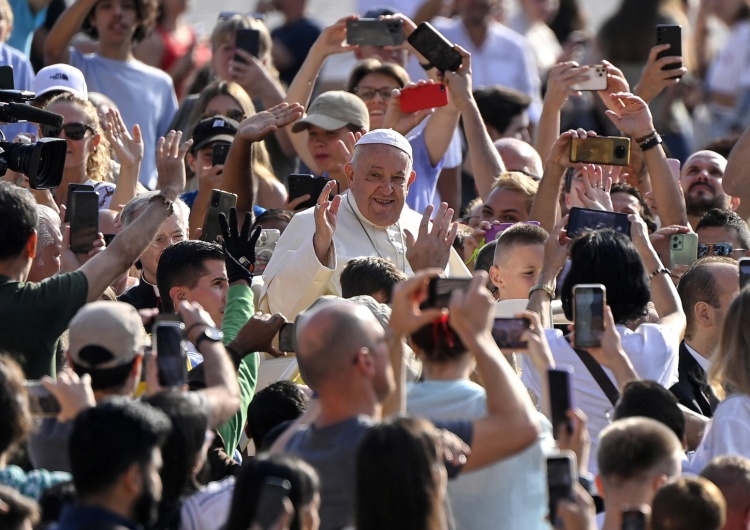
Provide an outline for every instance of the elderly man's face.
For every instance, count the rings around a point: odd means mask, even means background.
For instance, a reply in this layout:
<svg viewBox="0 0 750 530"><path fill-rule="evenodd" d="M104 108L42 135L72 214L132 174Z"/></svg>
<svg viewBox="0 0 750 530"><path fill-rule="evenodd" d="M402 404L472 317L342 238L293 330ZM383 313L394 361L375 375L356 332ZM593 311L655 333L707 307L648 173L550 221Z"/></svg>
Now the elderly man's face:
<svg viewBox="0 0 750 530"><path fill-rule="evenodd" d="M28 277L28 281L38 282L51 277L59 273L61 266L62 238L61 232L57 226L49 226L49 229L52 241L40 248L41 240L37 246L37 254L33 260L32 264Z"/></svg>
<svg viewBox="0 0 750 530"><path fill-rule="evenodd" d="M403 209L408 188L415 175L409 156L403 151L393 146L372 144L357 147L352 162L345 166L349 186L359 209L366 219L378 226L387 227L397 222Z"/></svg>
<svg viewBox="0 0 750 530"><path fill-rule="evenodd" d="M687 213L694 216L698 216L713 208L727 208L730 200L722 188L722 181L727 161L720 155L711 151L700 151L690 157L682 169L680 182L685 198Z"/></svg>

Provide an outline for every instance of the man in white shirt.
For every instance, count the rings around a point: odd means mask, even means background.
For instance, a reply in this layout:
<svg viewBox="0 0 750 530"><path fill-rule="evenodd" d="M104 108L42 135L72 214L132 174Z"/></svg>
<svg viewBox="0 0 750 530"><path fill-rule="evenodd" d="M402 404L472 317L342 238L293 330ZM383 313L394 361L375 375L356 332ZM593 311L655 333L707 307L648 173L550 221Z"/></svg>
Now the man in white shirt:
<svg viewBox="0 0 750 530"><path fill-rule="evenodd" d="M344 166L350 191L328 200L333 187L330 182L322 193L315 207L295 215L279 241L263 275L264 282L259 306L263 311L279 312L290 320L324 294L342 295L338 277L350 259L366 256L376 256L389 259L408 276L427 267L443 268L449 276L469 276L468 270L452 246L458 225L450 223L454 212L444 204L438 210L432 227L429 221L434 208L428 207L422 216L405 206L406 194L416 175L412 168L411 144L400 134L390 129L377 129L366 134L356 143L352 161Z"/></svg>
<svg viewBox="0 0 750 530"><path fill-rule="evenodd" d="M737 262L728 257L711 257L702 259L691 266L682 277L678 289L687 321L685 339L680 343L679 358L679 381L669 389L678 399L681 404L693 411L708 417L712 416L718 402L707 381L707 373L710 366L710 359L719 342L727 309L739 292L738 269Z"/></svg>

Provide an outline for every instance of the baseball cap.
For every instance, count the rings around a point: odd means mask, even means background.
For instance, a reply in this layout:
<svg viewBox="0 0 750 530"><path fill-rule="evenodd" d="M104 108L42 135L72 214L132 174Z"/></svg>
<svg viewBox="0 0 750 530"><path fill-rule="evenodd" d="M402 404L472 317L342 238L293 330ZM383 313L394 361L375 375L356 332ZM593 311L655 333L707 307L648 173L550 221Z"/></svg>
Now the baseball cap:
<svg viewBox="0 0 750 530"><path fill-rule="evenodd" d="M221 115L216 115L202 120L193 128L192 138L194 142L190 152L194 153L211 143L220 142L232 143L237 132L239 125L236 121Z"/></svg>
<svg viewBox="0 0 750 530"><path fill-rule="evenodd" d="M399 133L391 129L376 129L365 134L355 143L355 147L361 145L378 144L389 145L397 148L407 153L410 159L413 159L413 155L411 145L405 137Z"/></svg>
<svg viewBox="0 0 750 530"><path fill-rule="evenodd" d="M36 98L53 91L62 91L69 92L83 99L88 99L88 94L87 85L84 76L80 70L67 64L59 63L42 68L36 75L32 84L32 90L35 94Z"/></svg>
<svg viewBox="0 0 750 530"><path fill-rule="evenodd" d="M145 333L140 315L134 307L124 302L98 301L83 306L71 321L69 327L69 346L68 351L75 371L80 375L87 373L91 374L93 389L107 388L123 382L130 371L133 359L141 352L145 341Z"/></svg>
<svg viewBox="0 0 750 530"><path fill-rule="evenodd" d="M328 91L318 96L309 107L306 117L296 122L292 127L292 132L297 133L313 125L329 131L339 129L348 125L352 125L360 129L369 130L369 112L364 102L356 95L343 91Z"/></svg>

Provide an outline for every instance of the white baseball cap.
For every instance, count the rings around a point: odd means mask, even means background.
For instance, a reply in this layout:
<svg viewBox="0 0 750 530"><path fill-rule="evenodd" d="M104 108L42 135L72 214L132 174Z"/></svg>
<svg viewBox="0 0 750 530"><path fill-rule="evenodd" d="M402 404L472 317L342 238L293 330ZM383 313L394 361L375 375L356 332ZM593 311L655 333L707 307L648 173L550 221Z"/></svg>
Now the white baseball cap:
<svg viewBox="0 0 750 530"><path fill-rule="evenodd" d="M399 133L391 129L376 129L365 134L355 143L355 147L360 145L377 144L389 145L397 148L403 151L413 160L413 157L411 145L405 137Z"/></svg>
<svg viewBox="0 0 750 530"><path fill-rule="evenodd" d="M69 92L83 99L88 99L88 93L86 81L81 71L75 67L65 64L59 63L42 68L36 75L33 81L32 90L37 98L52 91L62 91Z"/></svg>

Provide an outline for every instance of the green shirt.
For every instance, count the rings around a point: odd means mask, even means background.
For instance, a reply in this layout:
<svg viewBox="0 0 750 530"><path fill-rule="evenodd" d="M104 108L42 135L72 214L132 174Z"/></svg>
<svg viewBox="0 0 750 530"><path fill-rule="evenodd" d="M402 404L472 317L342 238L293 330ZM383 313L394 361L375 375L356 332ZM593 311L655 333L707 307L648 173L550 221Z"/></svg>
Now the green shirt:
<svg viewBox="0 0 750 530"><path fill-rule="evenodd" d="M234 450L239 443L247 417L247 409L253 397L257 382L259 359L259 353L255 352L245 356L241 361L238 372L238 379L241 403L240 410L226 423L220 427L218 431L223 440L226 453L231 457ZM252 316L255 312L252 289L244 285L234 285L229 288L222 326L225 344L229 344L235 337L240 329Z"/></svg>
<svg viewBox="0 0 750 530"><path fill-rule="evenodd" d="M55 376L55 356L60 335L67 329L70 321L76 313L86 302L88 294L88 282L84 272L77 271L52 277L39 283L27 282L15 282L4 276L0 276L0 350L8 353L22 366L26 379L38 379L45 375Z"/></svg>

